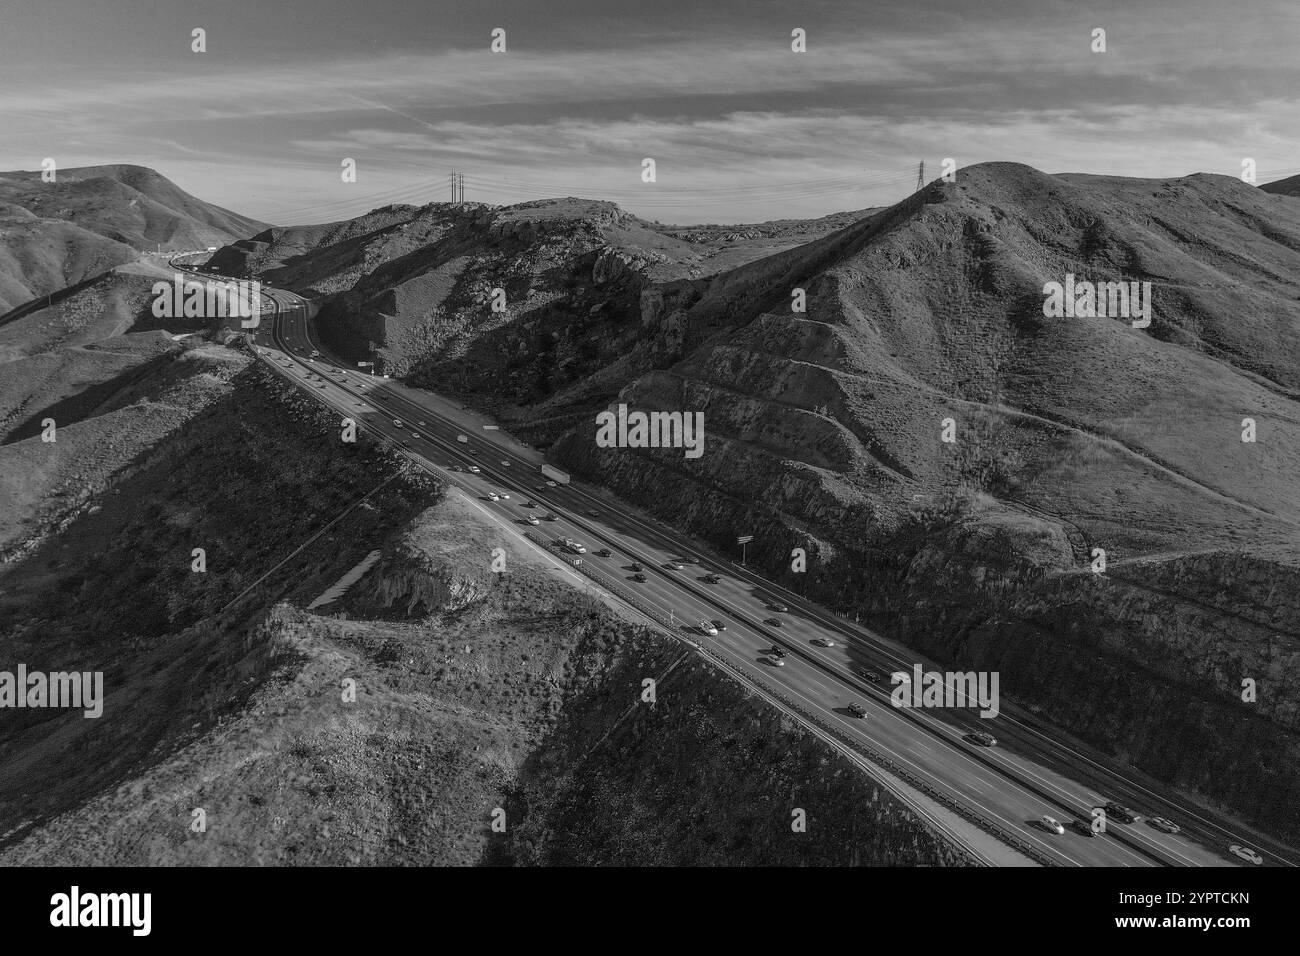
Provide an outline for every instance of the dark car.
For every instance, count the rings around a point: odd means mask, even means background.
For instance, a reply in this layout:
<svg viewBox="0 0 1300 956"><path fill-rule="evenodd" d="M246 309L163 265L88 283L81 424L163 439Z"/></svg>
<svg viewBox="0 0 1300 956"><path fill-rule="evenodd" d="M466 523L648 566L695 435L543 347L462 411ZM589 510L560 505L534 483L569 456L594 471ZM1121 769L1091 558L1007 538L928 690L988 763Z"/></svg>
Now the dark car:
<svg viewBox="0 0 1300 956"><path fill-rule="evenodd" d="M787 652L779 646L774 645L767 653L775 657L781 658L785 657Z"/></svg>
<svg viewBox="0 0 1300 956"><path fill-rule="evenodd" d="M706 583L715 584L720 583L721 579L721 576L715 573L709 573L702 578Z"/></svg>
<svg viewBox="0 0 1300 956"><path fill-rule="evenodd" d="M779 613L785 613L789 611L788 607L782 604L774 602L770 602L768 605L768 609Z"/></svg>
<svg viewBox="0 0 1300 956"><path fill-rule="evenodd" d="M1095 838L1098 834L1092 827L1090 822L1076 818L1070 825L1070 829L1080 835L1091 838Z"/></svg>
<svg viewBox="0 0 1300 956"><path fill-rule="evenodd" d="M595 517L599 516L599 512L594 509L589 509L587 512L588 516Z"/></svg>
<svg viewBox="0 0 1300 956"><path fill-rule="evenodd" d="M715 629L721 632L726 630L726 623L721 620L715 619L711 621L711 622Z"/></svg>
<svg viewBox="0 0 1300 956"><path fill-rule="evenodd" d="M1122 823L1131 824L1135 822L1137 818L1135 813L1128 808L1113 801L1106 803L1104 807L1108 817Z"/></svg>
<svg viewBox="0 0 1300 956"><path fill-rule="evenodd" d="M630 566L630 570L635 572L639 572L643 571L643 567L638 563L634 563Z"/></svg>
<svg viewBox="0 0 1300 956"><path fill-rule="evenodd" d="M989 747L995 746L997 742L995 736L983 731L977 731L970 735L972 741L982 746Z"/></svg>
<svg viewBox="0 0 1300 956"><path fill-rule="evenodd" d="M847 710L852 717L859 718L864 718L866 715L866 710L860 704L855 703L848 705Z"/></svg>
<svg viewBox="0 0 1300 956"><path fill-rule="evenodd" d="M783 625L779 619L775 618L769 618L765 619L763 623L769 626L776 627L782 627Z"/></svg>
<svg viewBox="0 0 1300 956"><path fill-rule="evenodd" d="M612 552L608 548L603 548L595 552L596 555L604 558L608 558L612 556Z"/></svg>
<svg viewBox="0 0 1300 956"><path fill-rule="evenodd" d="M637 581L635 582L643 583L647 581L647 576L642 573L637 573L632 576L632 580Z"/></svg>
<svg viewBox="0 0 1300 956"><path fill-rule="evenodd" d="M885 680L880 673L868 668L856 668L855 673L862 678L873 683L881 683Z"/></svg>

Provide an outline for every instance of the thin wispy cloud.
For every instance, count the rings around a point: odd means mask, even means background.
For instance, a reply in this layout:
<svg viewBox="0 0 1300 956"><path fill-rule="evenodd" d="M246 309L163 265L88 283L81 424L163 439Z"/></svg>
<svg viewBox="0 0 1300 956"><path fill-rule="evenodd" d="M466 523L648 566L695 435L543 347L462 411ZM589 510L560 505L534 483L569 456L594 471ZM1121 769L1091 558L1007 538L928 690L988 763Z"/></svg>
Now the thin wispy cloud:
<svg viewBox="0 0 1300 956"><path fill-rule="evenodd" d="M167 56L119 60L105 45L114 69L72 64L56 73L14 74L0 92L0 115L7 117L0 166L32 169L47 155L67 166L131 160L155 167L203 197L267 219L296 222L355 198L358 213L372 191L389 193L414 176L433 181L455 167L481 188L468 198L508 202L534 190L573 187L689 219L692 203L671 204L674 187L692 194L716 184L750 183L752 190L709 218L771 214L769 198L785 183L834 178L877 185L862 194L791 196L788 215L809 215L900 198L917 159L1015 159L1045 168L1168 176L1199 169L1229 172L1247 155L1264 169L1300 167L1291 116L1297 114L1296 69L1289 49L1297 16L1281 2L1251 28L1207 5L1213 28L1203 39L1169 27L1167 15L1113 5L1081 15L1067 4L937 5L925 19L893 3L868 10L827 3L796 14L770 9L748 16L737 7L668 21L617 3L563 29L563 15L516 26L507 54L489 53L485 26L476 43L447 41L427 52L405 48L413 24L397 19L397 6L379 0L369 31L381 36L384 18L392 20L391 42L367 56L312 57L313 44L330 44L324 28L306 24L270 58L230 45L237 18L213 21L209 53L188 53L188 33L166 23ZM647 155L660 163L658 190L639 189L639 163ZM788 27L801 19L809 25L809 53L791 53ZM358 183L344 185L336 172L344 156L358 160ZM1091 51L1091 29L1107 25L1107 53ZM602 44L591 25L610 27ZM1249 51L1229 41L1249 37Z"/></svg>

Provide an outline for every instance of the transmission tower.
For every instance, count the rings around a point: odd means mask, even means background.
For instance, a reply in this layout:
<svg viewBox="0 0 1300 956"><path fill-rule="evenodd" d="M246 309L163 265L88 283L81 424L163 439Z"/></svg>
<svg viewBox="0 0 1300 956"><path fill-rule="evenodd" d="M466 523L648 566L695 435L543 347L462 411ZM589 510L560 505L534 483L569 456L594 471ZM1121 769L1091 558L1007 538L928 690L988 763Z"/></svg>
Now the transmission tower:
<svg viewBox="0 0 1300 956"><path fill-rule="evenodd" d="M918 170L918 177L916 187L916 191L919 191L924 188L925 183L924 172L924 160L922 160L919 165Z"/></svg>

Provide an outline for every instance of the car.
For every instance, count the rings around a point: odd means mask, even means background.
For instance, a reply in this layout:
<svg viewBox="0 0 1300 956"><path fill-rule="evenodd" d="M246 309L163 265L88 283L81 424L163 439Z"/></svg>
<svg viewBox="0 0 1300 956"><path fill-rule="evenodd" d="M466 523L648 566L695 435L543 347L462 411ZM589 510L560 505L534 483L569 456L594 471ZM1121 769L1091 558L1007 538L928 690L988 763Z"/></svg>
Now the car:
<svg viewBox="0 0 1300 956"><path fill-rule="evenodd" d="M401 421L395 418L393 421L394 426L400 428L404 426Z"/></svg>
<svg viewBox="0 0 1300 956"><path fill-rule="evenodd" d="M474 465L470 465L468 468L468 472L475 474L479 474L480 470L478 466Z"/></svg>
<svg viewBox="0 0 1300 956"><path fill-rule="evenodd" d="M540 520L534 516L530 515L525 518L527 524L534 526L540 525Z"/></svg>
<svg viewBox="0 0 1300 956"><path fill-rule="evenodd" d="M312 358L313 357L319 357L321 353L317 350L313 349L311 353Z"/></svg>
<svg viewBox="0 0 1300 956"><path fill-rule="evenodd" d="M544 485L539 484L534 486L535 491L540 492L544 491Z"/></svg>
<svg viewBox="0 0 1300 956"><path fill-rule="evenodd" d="M548 512L548 513L542 516L543 520L550 521L557 521L558 519L556 515Z"/></svg>
<svg viewBox="0 0 1300 956"><path fill-rule="evenodd" d="M510 500L510 495L503 491L497 491L498 495L504 500Z"/></svg>
<svg viewBox="0 0 1300 956"><path fill-rule="evenodd" d="M557 487L556 482L549 480L545 483L548 488L553 488Z"/></svg>
<svg viewBox="0 0 1300 956"><path fill-rule="evenodd" d="M778 645L775 645L765 652L774 657L785 657L787 652L783 648Z"/></svg>
<svg viewBox="0 0 1300 956"><path fill-rule="evenodd" d="M589 517L599 517L599 512L595 509L590 509L586 512Z"/></svg>
<svg viewBox="0 0 1300 956"><path fill-rule="evenodd" d="M726 624L724 621L717 619L712 619L711 624L719 631L726 631Z"/></svg>
<svg viewBox="0 0 1300 956"><path fill-rule="evenodd" d="M689 557L685 559L685 563L696 565L700 564L698 558L693 557Z"/></svg>
<svg viewBox="0 0 1300 956"><path fill-rule="evenodd" d="M452 472L460 472L462 471L461 467L455 464L448 465L448 470Z"/></svg>
<svg viewBox="0 0 1300 956"><path fill-rule="evenodd" d="M598 550L595 554L603 558L608 558L612 557L612 552L607 548L603 548Z"/></svg>
<svg viewBox="0 0 1300 956"><path fill-rule="evenodd" d="M771 656L767 658L769 664L780 667L785 665L785 661L780 657Z"/></svg>
<svg viewBox="0 0 1300 956"><path fill-rule="evenodd" d="M643 567L638 563L634 563L630 565L629 570L636 572L640 572L643 571Z"/></svg>
<svg viewBox="0 0 1300 956"><path fill-rule="evenodd" d="M679 571L684 570L684 566L678 562L670 562L668 565L669 568L675 571Z"/></svg>
<svg viewBox="0 0 1300 956"><path fill-rule="evenodd" d="M763 623L769 626L776 627L782 627L783 625L779 619L775 618L768 618L763 621Z"/></svg>
<svg viewBox="0 0 1300 956"><path fill-rule="evenodd" d="M851 703L847 708L848 713L853 717L858 718L864 718L866 715L866 710L860 705L856 703Z"/></svg>
<svg viewBox="0 0 1300 956"><path fill-rule="evenodd" d="M829 638L818 637L813 639L812 643L820 647L831 648L835 646L835 642Z"/></svg>
<svg viewBox="0 0 1300 956"><path fill-rule="evenodd" d="M419 420L418 425L422 427L426 426L426 422L424 421L420 421Z"/></svg>
<svg viewBox="0 0 1300 956"><path fill-rule="evenodd" d="M721 579L721 576L715 573L710 573L703 576L702 580L707 583L714 584L720 583Z"/></svg>
<svg viewBox="0 0 1300 956"><path fill-rule="evenodd" d="M1089 838L1094 838L1098 836L1098 832L1094 830L1090 822L1082 819L1074 819L1070 825L1070 829L1074 832Z"/></svg>
<svg viewBox="0 0 1300 956"><path fill-rule="evenodd" d="M1154 817L1147 821L1148 825L1162 832L1170 834L1176 834L1181 831L1181 827L1162 817Z"/></svg>
<svg viewBox="0 0 1300 956"><path fill-rule="evenodd" d="M414 439L420 439L421 437L419 433L416 433L412 432L410 436Z"/></svg>
<svg viewBox="0 0 1300 956"><path fill-rule="evenodd" d="M510 462L509 460L503 460L505 459L501 460L501 465L505 467L509 467L511 463Z"/></svg>
<svg viewBox="0 0 1300 956"><path fill-rule="evenodd" d="M860 677L868 681L875 683L882 683L884 679L883 675L878 672L868 668L858 667L854 672Z"/></svg>
<svg viewBox="0 0 1300 956"><path fill-rule="evenodd" d="M632 580L643 583L647 580L647 576L641 573L637 573L632 576Z"/></svg>
<svg viewBox="0 0 1300 956"><path fill-rule="evenodd" d="M402 439L401 444L405 447L410 447L411 443L409 439Z"/></svg>
<svg viewBox="0 0 1300 956"><path fill-rule="evenodd" d="M471 449L469 452L470 455L476 457L480 454L479 453L476 449Z"/></svg>
<svg viewBox="0 0 1300 956"><path fill-rule="evenodd" d="M696 626L702 633L708 636L717 636L718 632L716 628L708 621L699 621Z"/></svg>
<svg viewBox="0 0 1300 956"><path fill-rule="evenodd" d="M990 747L995 746L997 742L994 736L984 731L972 732L970 736L973 741L981 746Z"/></svg>
<svg viewBox="0 0 1300 956"><path fill-rule="evenodd" d="M1241 859L1246 860L1255 865L1261 865L1264 859L1255 851L1251 849L1237 844L1229 845L1229 851Z"/></svg>
<svg viewBox="0 0 1300 956"><path fill-rule="evenodd" d="M1103 806L1107 813L1108 817L1122 823L1129 824L1136 822L1137 816L1135 812L1124 806L1114 801L1110 801Z"/></svg>
<svg viewBox="0 0 1300 956"><path fill-rule="evenodd" d="M780 613L785 613L789 611L788 607L782 604L773 602L768 604L768 609Z"/></svg>
<svg viewBox="0 0 1300 956"><path fill-rule="evenodd" d="M494 491L490 491L486 494L488 498L493 501L499 501L500 499L498 495Z"/></svg>
<svg viewBox="0 0 1300 956"><path fill-rule="evenodd" d="M1039 823L1042 828L1059 836L1065 832L1064 827L1061 823L1049 815L1045 815L1040 818Z"/></svg>

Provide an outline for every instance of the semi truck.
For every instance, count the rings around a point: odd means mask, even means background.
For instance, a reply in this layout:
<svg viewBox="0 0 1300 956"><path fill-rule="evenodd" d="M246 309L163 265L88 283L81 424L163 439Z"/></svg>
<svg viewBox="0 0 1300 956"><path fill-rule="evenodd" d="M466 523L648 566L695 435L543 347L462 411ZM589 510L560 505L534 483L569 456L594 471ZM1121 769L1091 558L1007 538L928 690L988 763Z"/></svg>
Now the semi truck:
<svg viewBox="0 0 1300 956"><path fill-rule="evenodd" d="M548 464L543 463L540 470L542 475L558 484L566 485L570 482L570 478L569 474Z"/></svg>

